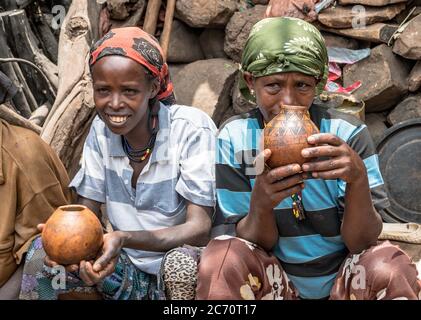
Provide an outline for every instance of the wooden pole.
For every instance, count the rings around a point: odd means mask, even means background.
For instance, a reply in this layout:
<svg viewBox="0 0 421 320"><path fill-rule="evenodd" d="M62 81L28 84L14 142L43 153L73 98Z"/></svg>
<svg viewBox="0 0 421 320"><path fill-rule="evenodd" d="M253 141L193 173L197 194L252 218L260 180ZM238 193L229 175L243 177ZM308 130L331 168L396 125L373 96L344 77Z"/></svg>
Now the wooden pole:
<svg viewBox="0 0 421 320"><path fill-rule="evenodd" d="M145 22L144 20L143 30L148 33L152 35L154 35L156 31L156 27L159 13L162 2L162 0L149 0L145 16Z"/></svg>
<svg viewBox="0 0 421 320"><path fill-rule="evenodd" d="M38 134L40 134L42 128L34 124L27 119L14 112L14 111L8 108L5 104L1 104L0 107L0 118L5 120L11 124L14 125L23 127L31 130L37 133Z"/></svg>
<svg viewBox="0 0 421 320"><path fill-rule="evenodd" d="M175 8L176 0L168 0L167 3L165 18L164 26L162 34L160 39L160 43L163 50L164 57L165 61L167 59L169 44L172 27L173 20Z"/></svg>

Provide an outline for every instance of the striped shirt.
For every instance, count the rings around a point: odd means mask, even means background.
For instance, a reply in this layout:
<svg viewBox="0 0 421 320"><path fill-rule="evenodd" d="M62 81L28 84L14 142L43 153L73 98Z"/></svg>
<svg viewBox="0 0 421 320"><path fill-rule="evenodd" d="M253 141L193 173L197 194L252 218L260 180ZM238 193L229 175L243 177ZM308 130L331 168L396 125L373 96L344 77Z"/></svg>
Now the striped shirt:
<svg viewBox="0 0 421 320"><path fill-rule="evenodd" d="M123 149L121 136L112 133L99 117L95 118L84 146L80 169L70 185L79 195L105 204L108 218L114 230L131 231L160 229L184 223L186 219L186 200L198 205L215 207L215 182L214 173L215 139L216 127L210 118L204 113L196 108L176 105L169 107L162 104L159 113L159 130L153 151L146 166L139 175L135 190L131 184L133 170ZM141 270L151 274L157 274L164 253L137 250L124 248L134 264Z"/></svg>
<svg viewBox="0 0 421 320"><path fill-rule="evenodd" d="M274 210L280 239L273 250L290 279L298 290L302 298L317 299L329 296L337 272L348 252L340 233L341 222L344 212L346 183L342 180L308 179L301 195L307 219L299 221L293 216L291 198L284 199ZM255 179L253 162L258 152L258 148L264 126L260 111L256 109L247 113L231 118L220 130L217 137L216 174L217 199L218 205L214 230L218 230L233 235L235 223L248 214L251 194ZM373 204L378 211L389 205L377 157L371 137L366 126L353 116L314 104L310 109L310 116L322 133L332 133L348 143L363 159L367 171Z"/></svg>

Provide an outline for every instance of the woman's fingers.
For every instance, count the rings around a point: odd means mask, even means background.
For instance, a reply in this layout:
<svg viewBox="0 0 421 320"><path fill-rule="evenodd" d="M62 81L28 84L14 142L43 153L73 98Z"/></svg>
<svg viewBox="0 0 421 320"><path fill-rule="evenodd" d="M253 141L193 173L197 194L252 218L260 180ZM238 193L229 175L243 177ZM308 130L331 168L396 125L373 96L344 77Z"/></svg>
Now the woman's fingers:
<svg viewBox="0 0 421 320"><path fill-rule="evenodd" d="M270 149L265 149L265 150L258 154L256 158L253 163L253 165L255 169L255 173L256 175L260 175L264 172L265 172L266 167L266 163L270 157L272 153Z"/></svg>
<svg viewBox="0 0 421 320"><path fill-rule="evenodd" d="M269 183L274 183L285 178L289 177L301 172L301 166L297 164L290 164L292 165L288 165L276 168L267 173L267 178Z"/></svg>
<svg viewBox="0 0 421 320"><path fill-rule="evenodd" d="M335 146L339 146L345 142L342 140L337 136L333 134L329 133L318 133L320 134L315 134L310 136L307 140L309 144L317 145L321 145L325 144Z"/></svg>
<svg viewBox="0 0 421 320"><path fill-rule="evenodd" d="M57 266L59 264L55 262L56 261L51 260L49 256L48 255L46 256L45 257L44 261L45 265L46 265L51 268L53 268Z"/></svg>
<svg viewBox="0 0 421 320"><path fill-rule="evenodd" d="M326 146L322 146L307 148L303 149L301 153L302 156L307 159L308 158L329 157L334 157L342 155L342 149L340 148L335 146L325 145Z"/></svg>
<svg viewBox="0 0 421 320"><path fill-rule="evenodd" d="M87 269L87 264L89 264L89 263L85 261L81 261L80 263L79 270L79 275L80 277L86 285L91 286L93 286L95 283L91 278L89 273Z"/></svg>
<svg viewBox="0 0 421 320"><path fill-rule="evenodd" d="M86 284L91 286L96 284L102 280L106 277L114 272L117 259L113 259L113 260L105 266L105 268L97 272L95 271L94 270L92 263L85 261L81 262L81 266L79 274L81 278Z"/></svg>
<svg viewBox="0 0 421 320"><path fill-rule="evenodd" d="M284 189L284 190L274 194L271 196L271 200L275 203L279 203L283 200L293 195L294 194L299 193L304 188L304 184L299 184L287 189Z"/></svg>
<svg viewBox="0 0 421 320"><path fill-rule="evenodd" d="M302 165L302 167L303 171L308 172L312 172L327 171L337 169L342 167L343 166L340 160L336 159L329 159L329 160L310 162L306 163Z"/></svg>
<svg viewBox="0 0 421 320"><path fill-rule="evenodd" d="M115 259L119 252L116 247L112 246L112 243L110 243L110 247L105 250L104 251L102 255L97 259L93 265L93 269L96 273L102 270L114 259Z"/></svg>
<svg viewBox="0 0 421 320"><path fill-rule="evenodd" d="M302 174L296 174L294 175L289 177L281 180L272 184L271 187L274 193L275 193L286 190L297 185L298 185L302 184L304 180Z"/></svg>
<svg viewBox="0 0 421 320"><path fill-rule="evenodd" d="M79 265L75 264L70 265L66 266L66 268L65 268L67 272L71 272L75 273L78 272L79 268Z"/></svg>
<svg viewBox="0 0 421 320"><path fill-rule="evenodd" d="M340 168L342 169L328 170L330 171L313 172L312 174L314 178L317 178L326 180L330 180L341 179L346 176L347 170L346 168Z"/></svg>

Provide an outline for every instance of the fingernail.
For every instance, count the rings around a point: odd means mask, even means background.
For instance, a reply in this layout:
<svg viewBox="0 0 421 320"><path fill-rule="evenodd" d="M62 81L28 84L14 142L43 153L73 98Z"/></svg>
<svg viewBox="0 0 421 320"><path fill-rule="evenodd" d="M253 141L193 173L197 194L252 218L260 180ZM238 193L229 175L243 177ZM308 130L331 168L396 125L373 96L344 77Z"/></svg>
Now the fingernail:
<svg viewBox="0 0 421 320"><path fill-rule="evenodd" d="M315 172L311 174L313 175L312 176L315 178L317 178L318 174Z"/></svg>
<svg viewBox="0 0 421 320"><path fill-rule="evenodd" d="M303 150L302 152L302 156L306 157L310 155L308 154L310 154L308 150Z"/></svg>
<svg viewBox="0 0 421 320"><path fill-rule="evenodd" d="M300 171L301 167L298 165L294 165L293 168L294 171Z"/></svg>
<svg viewBox="0 0 421 320"><path fill-rule="evenodd" d="M310 143L314 143L315 142L315 138L311 136L309 137L308 138L308 142Z"/></svg>
<svg viewBox="0 0 421 320"><path fill-rule="evenodd" d="M302 169L305 171L309 170L309 165L304 165L303 164Z"/></svg>

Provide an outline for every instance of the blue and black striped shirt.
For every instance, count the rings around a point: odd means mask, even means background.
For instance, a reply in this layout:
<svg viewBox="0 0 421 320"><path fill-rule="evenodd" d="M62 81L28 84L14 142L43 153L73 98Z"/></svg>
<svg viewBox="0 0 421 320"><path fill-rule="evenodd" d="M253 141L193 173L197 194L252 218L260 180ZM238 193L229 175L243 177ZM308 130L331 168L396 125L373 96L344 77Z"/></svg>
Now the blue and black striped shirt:
<svg viewBox="0 0 421 320"><path fill-rule="evenodd" d="M344 211L346 182L339 180L308 179L302 194L303 205L306 213L306 219L299 222L292 214L292 200L288 198L284 200L274 209L279 233L279 240L273 250L290 279L298 290L302 298L317 299L329 296L336 275L348 252L340 233L341 223ZM217 200L218 204L215 226L223 224L234 224L248 214L251 194L255 179L253 162L258 153L258 148L264 126L262 115L257 108L249 112L229 119L220 129L217 137L216 174ZM348 143L363 159L367 171L373 204L378 211L389 205L384 186L374 145L366 125L353 116L336 110L313 104L310 110L311 119L323 133L332 133Z"/></svg>

